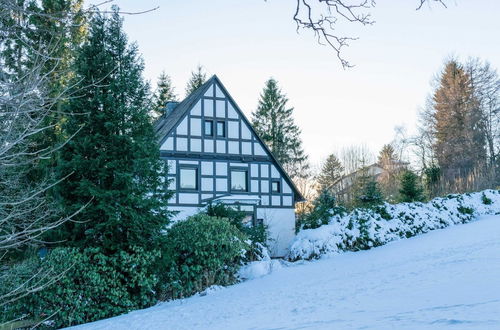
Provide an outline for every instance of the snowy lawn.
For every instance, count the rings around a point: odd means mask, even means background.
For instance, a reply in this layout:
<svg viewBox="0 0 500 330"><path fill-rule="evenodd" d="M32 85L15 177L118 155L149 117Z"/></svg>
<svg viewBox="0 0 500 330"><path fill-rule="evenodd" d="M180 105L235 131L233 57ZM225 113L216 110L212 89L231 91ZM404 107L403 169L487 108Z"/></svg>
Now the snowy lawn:
<svg viewBox="0 0 500 330"><path fill-rule="evenodd" d="M329 259L298 263L276 270L270 275L211 292L207 295L169 302L121 316L80 326L81 329L348 329L352 328L377 329L400 328L413 329L500 329L500 216L486 216L467 224L454 226L405 240L396 241L371 250L336 255Z"/></svg>

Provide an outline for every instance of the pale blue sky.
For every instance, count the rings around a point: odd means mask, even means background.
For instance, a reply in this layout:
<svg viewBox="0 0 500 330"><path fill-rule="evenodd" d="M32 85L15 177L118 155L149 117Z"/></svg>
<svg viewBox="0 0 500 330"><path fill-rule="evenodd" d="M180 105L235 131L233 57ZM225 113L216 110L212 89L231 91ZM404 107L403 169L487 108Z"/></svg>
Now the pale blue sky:
<svg viewBox="0 0 500 330"><path fill-rule="evenodd" d="M128 12L161 6L157 11L137 16L125 16L125 29L130 39L137 42L145 60L145 75L154 85L160 72L164 70L171 76L179 94L184 97L184 88L192 69L201 63L210 74L217 74L248 117L255 108L265 81L271 76L277 79L295 109L295 121L301 127L305 150L315 164L330 153L348 145L365 143L375 151L392 139L395 125L405 124L411 132L415 126L417 109L424 105L426 97L430 91L432 78L441 67L444 59L452 55L462 58L477 56L490 61L494 67L500 68L500 0L447 0L448 10L436 5L415 11L417 0L379 0L372 12L376 24L368 27L346 26L346 33L361 37L343 53L356 67L344 71L330 48L317 44L310 31L296 32L292 19L295 1L275 0L141 0L116 0L115 3Z"/></svg>

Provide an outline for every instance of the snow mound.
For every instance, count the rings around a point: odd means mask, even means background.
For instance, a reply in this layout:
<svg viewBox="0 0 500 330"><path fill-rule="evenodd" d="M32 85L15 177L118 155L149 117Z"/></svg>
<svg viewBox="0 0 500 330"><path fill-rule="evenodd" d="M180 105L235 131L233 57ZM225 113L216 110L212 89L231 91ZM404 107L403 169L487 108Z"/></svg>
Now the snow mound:
<svg viewBox="0 0 500 330"><path fill-rule="evenodd" d="M277 260L272 260L268 250L264 245L258 244L259 250L259 256L258 260L247 263L240 267L237 276L242 280L249 280L259 278L263 276L267 275L271 273L275 270L282 268L282 264Z"/></svg>
<svg viewBox="0 0 500 330"><path fill-rule="evenodd" d="M486 190L481 192L459 195L449 195L445 197L436 198L426 203L418 203L385 204L377 211L365 209L357 209L344 216L335 216L331 218L328 225L324 225L318 228L303 230L298 233L291 247L288 259L293 261L303 259L314 259L347 251L365 250L373 247L382 245L395 240L407 238L433 230L447 227L456 224L467 223L482 215L500 214L500 192L495 190Z"/></svg>

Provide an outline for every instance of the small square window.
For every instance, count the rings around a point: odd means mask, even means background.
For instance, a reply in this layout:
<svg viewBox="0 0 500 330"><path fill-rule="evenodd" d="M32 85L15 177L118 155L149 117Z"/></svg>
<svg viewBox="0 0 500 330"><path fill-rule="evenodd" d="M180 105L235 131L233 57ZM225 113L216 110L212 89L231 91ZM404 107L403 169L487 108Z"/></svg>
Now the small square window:
<svg viewBox="0 0 500 330"><path fill-rule="evenodd" d="M280 190L281 186L280 188L280 182L278 181L272 181L271 185L272 185L271 189L272 193L279 193L281 189Z"/></svg>
<svg viewBox="0 0 500 330"><path fill-rule="evenodd" d="M209 120L206 120L204 123L204 135L207 136L213 136L213 121Z"/></svg>
<svg viewBox="0 0 500 330"><path fill-rule="evenodd" d="M217 124L217 136L220 137L225 137L225 122L223 121L218 121Z"/></svg>
<svg viewBox="0 0 500 330"><path fill-rule="evenodd" d="M248 172L243 170L231 170L231 190L234 191L248 191Z"/></svg>
<svg viewBox="0 0 500 330"><path fill-rule="evenodd" d="M196 168L180 168L179 177L180 175L179 181L179 185L180 189L182 189L197 190L198 186L197 181L197 172L198 172Z"/></svg>

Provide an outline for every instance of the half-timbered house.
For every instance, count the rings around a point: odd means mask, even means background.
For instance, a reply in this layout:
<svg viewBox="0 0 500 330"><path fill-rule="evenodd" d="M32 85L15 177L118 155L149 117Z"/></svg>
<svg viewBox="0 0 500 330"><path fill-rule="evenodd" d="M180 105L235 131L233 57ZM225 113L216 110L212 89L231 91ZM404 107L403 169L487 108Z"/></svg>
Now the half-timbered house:
<svg viewBox="0 0 500 330"><path fill-rule="evenodd" d="M295 234L295 203L304 199L281 166L254 130L248 120L218 78L215 75L180 103L168 103L164 114L157 120L155 127L160 146L160 157L168 163L168 172L167 177L170 181L170 188L175 192L168 205L170 210L178 211L176 219L180 220L199 211L200 208L211 202L219 202L238 207L247 213L246 221L251 225L261 222L268 226L269 244L273 256L285 256Z"/></svg>

